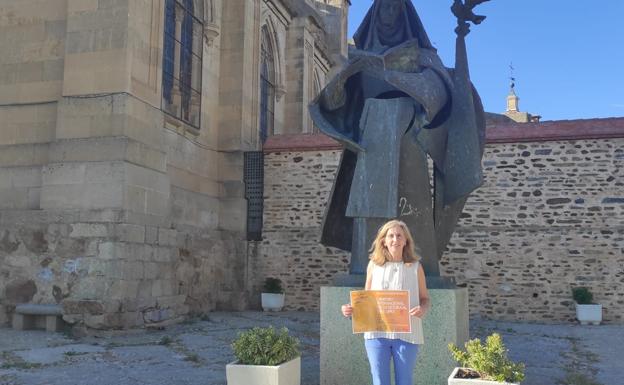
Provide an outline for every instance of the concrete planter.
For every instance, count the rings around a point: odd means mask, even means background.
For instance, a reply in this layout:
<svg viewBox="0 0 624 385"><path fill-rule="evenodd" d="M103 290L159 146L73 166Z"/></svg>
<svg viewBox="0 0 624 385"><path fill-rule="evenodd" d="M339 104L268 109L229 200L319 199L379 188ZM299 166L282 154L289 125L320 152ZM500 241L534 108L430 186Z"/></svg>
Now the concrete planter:
<svg viewBox="0 0 624 385"><path fill-rule="evenodd" d="M262 307L264 311L281 311L284 305L284 301L285 295L282 293L261 293L261 301Z"/></svg>
<svg viewBox="0 0 624 385"><path fill-rule="evenodd" d="M582 325L589 325L587 324L599 325L602 320L602 304L576 304L576 317Z"/></svg>
<svg viewBox="0 0 624 385"><path fill-rule="evenodd" d="M235 362L226 365L226 373L227 385L300 385L301 375L301 359L298 357L292 360L276 366L242 365Z"/></svg>
<svg viewBox="0 0 624 385"><path fill-rule="evenodd" d="M455 378L456 374L462 368L456 367L451 374L448 379L448 385L519 385L519 383L514 383L493 381L480 379L471 379Z"/></svg>

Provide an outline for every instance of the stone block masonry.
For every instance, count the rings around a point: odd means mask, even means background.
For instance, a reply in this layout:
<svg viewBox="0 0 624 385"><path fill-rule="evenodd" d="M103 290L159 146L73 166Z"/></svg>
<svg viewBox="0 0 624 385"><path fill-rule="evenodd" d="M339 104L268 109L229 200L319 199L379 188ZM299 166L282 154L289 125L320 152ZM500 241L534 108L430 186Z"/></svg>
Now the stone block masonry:
<svg viewBox="0 0 624 385"><path fill-rule="evenodd" d="M587 286L593 291L595 301L603 304L603 320L608 323L624 323L624 175L624 119L591 120L504 127L489 131L484 159L485 183L469 199L457 229L440 263L441 275L454 277L459 285L468 287L471 317L542 322L574 322L575 312L570 288L577 286ZM309 136L272 137L265 146L265 204L263 238L255 264L254 288L258 289L266 276L274 276L284 280L287 292L286 309L318 310L320 286L330 284L334 276L348 270L349 254L318 244L324 207L329 195L341 153L331 141L314 139ZM593 126L597 139L591 136Z"/></svg>
<svg viewBox="0 0 624 385"><path fill-rule="evenodd" d="M246 242L246 210L243 153L262 149L257 125L260 113L260 30L270 26L275 69L274 132L284 132L285 116L301 124L288 126L290 130L311 130L305 106L312 97L312 80L322 81L331 64L340 60L336 49L329 50L324 40L345 40L346 29L327 27L341 35L326 36L324 29L338 17L346 24L347 3L336 6L334 18L325 19L308 0L292 2L238 0L195 2L194 12L205 29L188 40L176 35L177 42L193 45L193 57L182 58L179 43L172 52L165 48L166 13L163 0L9 0L0 5L0 149L0 325L7 325L18 303L61 305L64 320L77 327L101 329L162 325L216 309L241 311L248 306L248 276L252 276L250 252L257 249ZM188 58L192 63L192 94L189 104L172 116L163 110L163 96L169 92L185 104L185 87L163 81L163 72L171 72L178 79ZM286 76L303 62L306 70L298 80L286 82ZM200 118L198 127L175 117L188 114ZM298 103L287 103L288 95L304 95ZM290 38L296 30L306 41ZM171 58L174 68L162 68ZM307 12L297 11L307 2ZM182 17L179 6L176 21Z"/></svg>
<svg viewBox="0 0 624 385"><path fill-rule="evenodd" d="M232 247L240 235L183 226L179 229L124 223L127 214L120 210L65 210L56 212L48 210L5 210L0 217L0 298L0 319L4 325L10 320L16 306L25 303L62 305L64 320L76 328L109 329L157 326L181 320L190 313L195 314L222 308L241 308L245 305L244 292L239 289L245 286L244 259L234 257L245 253L244 246Z"/></svg>

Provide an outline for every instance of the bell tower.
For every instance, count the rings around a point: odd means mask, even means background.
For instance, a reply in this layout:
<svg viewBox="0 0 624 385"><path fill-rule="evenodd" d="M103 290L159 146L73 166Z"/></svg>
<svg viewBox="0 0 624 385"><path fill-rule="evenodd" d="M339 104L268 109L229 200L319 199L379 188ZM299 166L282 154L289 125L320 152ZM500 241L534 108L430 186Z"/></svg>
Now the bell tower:
<svg viewBox="0 0 624 385"><path fill-rule="evenodd" d="M513 73L514 69L513 64L510 64L510 88L509 92L507 96L507 106L506 110L503 114L518 123L539 122L541 116L537 115L533 115L529 113L525 112L521 112L519 109L519 98L516 94L515 89L515 78Z"/></svg>
<svg viewBox="0 0 624 385"><path fill-rule="evenodd" d="M507 97L507 107L506 112L518 112L519 110L518 105L519 107L519 98L515 93L514 86L513 82L512 84L509 93Z"/></svg>

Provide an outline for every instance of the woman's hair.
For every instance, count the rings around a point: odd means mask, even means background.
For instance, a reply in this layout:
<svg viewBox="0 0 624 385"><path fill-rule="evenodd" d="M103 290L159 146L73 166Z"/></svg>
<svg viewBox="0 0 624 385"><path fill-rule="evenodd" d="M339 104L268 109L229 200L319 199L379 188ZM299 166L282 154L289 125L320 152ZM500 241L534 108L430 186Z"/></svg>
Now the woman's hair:
<svg viewBox="0 0 624 385"><path fill-rule="evenodd" d="M406 224L399 220L390 220L383 225L378 231L369 251L369 257L371 261L380 266L384 265L388 261L392 259L387 248L384 244L384 239L388 231L392 228L396 226L400 227L403 231L405 235L406 241L403 251L403 262L410 263L420 260L420 257L417 253L413 238Z"/></svg>

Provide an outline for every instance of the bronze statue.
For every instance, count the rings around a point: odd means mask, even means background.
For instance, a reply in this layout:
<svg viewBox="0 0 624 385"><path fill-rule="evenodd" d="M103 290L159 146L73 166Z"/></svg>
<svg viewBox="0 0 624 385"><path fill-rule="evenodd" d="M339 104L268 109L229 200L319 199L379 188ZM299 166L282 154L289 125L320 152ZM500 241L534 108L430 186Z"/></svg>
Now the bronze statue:
<svg viewBox="0 0 624 385"><path fill-rule="evenodd" d="M377 228L390 218L399 218L408 224L423 258L423 264L429 276L439 276L438 262L451 236L469 194L482 183L481 161L484 145L485 120L481 102L469 79L464 37L469 33L469 20L478 25L485 17L473 15L472 8L486 0L456 0L451 9L458 19L455 69L446 68L438 57L410 0L375 0L355 35L355 49L350 51L349 60L337 75L330 81L310 107L311 116L321 131L344 144L344 151L325 215L321 240L323 244L352 252L350 271L352 275L364 274L367 266L367 252Z"/></svg>

